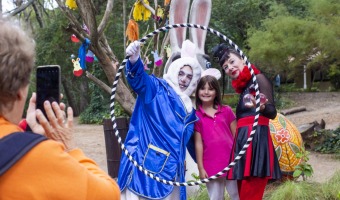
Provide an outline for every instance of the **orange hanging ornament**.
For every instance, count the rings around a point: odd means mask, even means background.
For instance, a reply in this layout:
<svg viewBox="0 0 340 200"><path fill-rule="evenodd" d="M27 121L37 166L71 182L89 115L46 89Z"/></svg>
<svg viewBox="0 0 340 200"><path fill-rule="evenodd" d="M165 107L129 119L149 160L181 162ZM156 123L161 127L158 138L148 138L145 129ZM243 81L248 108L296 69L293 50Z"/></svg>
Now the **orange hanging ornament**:
<svg viewBox="0 0 340 200"><path fill-rule="evenodd" d="M139 36L139 31L138 24L132 19L130 19L127 26L126 32L126 36L127 36L129 41L134 42L132 41L138 40Z"/></svg>
<svg viewBox="0 0 340 200"><path fill-rule="evenodd" d="M164 0L164 6L165 6L169 5L170 1L171 0Z"/></svg>

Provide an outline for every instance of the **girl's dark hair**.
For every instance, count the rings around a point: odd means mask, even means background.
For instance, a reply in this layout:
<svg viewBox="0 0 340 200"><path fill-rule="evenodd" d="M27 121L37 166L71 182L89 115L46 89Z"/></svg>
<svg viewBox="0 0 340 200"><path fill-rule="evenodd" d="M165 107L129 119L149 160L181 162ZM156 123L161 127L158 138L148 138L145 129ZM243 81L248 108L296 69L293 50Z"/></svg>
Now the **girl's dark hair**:
<svg viewBox="0 0 340 200"><path fill-rule="evenodd" d="M213 88L216 92L216 96L214 100L214 108L217 109L218 105L221 105L222 103L221 96L221 92L218 80L214 77L209 75L202 77L199 82L195 93L196 109L198 109L201 104L202 106L202 102L199 98L199 96L198 94L200 89L204 87L207 82L209 86L209 87Z"/></svg>

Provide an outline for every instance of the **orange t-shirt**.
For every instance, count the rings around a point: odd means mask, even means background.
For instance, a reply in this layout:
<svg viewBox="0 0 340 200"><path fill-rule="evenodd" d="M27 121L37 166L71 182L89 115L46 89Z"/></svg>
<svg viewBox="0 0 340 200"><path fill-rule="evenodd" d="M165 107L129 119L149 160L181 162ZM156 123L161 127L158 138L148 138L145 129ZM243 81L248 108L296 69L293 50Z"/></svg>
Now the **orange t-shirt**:
<svg viewBox="0 0 340 200"><path fill-rule="evenodd" d="M67 153L63 144L52 140L45 140L35 146L6 172L0 178L0 200L17 200L19 199L28 200L32 199L37 200L52 200L57 199L64 200L93 200L120 199L120 191L118 186L114 180L97 166L94 161L86 157L80 149L75 149ZM5 136L15 132L22 132L21 128L9 122L0 116L0 139Z"/></svg>

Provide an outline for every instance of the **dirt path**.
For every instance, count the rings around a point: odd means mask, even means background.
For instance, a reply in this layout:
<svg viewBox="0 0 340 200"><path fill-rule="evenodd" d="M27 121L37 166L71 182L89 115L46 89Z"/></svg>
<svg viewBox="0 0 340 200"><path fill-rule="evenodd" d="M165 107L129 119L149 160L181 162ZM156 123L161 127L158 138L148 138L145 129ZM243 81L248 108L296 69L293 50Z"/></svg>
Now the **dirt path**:
<svg viewBox="0 0 340 200"><path fill-rule="evenodd" d="M315 121L315 120L319 122L323 119L325 120L327 129L334 129L340 126L340 93L290 93L282 95L295 101L297 106L305 106L308 111L287 115L288 120L289 119L297 126ZM76 139L80 148L91 158L101 166L101 168L107 171L107 167L105 143L103 127L102 125L76 125ZM310 163L314 169L314 176L309 180L320 182L326 181L338 170L340 170L340 160L333 159L332 156L311 152L310 157ZM194 171L195 165L190 167L194 169L189 169L189 171ZM190 175L188 180L192 179Z"/></svg>

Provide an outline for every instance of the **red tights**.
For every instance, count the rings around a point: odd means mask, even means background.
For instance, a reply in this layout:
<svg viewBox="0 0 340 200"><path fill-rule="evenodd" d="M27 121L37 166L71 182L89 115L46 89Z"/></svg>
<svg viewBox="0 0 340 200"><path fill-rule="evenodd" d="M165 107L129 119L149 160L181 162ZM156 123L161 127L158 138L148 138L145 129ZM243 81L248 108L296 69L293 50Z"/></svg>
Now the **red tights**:
<svg viewBox="0 0 340 200"><path fill-rule="evenodd" d="M242 180L238 180L238 188L240 200L262 200L262 199L266 185L268 181L268 179L267 178L251 177L247 177L246 179Z"/></svg>

